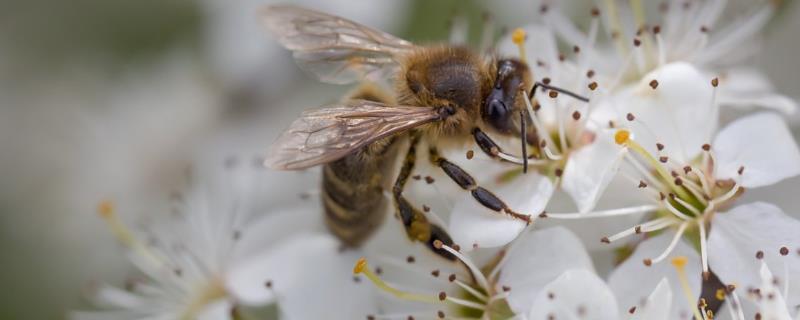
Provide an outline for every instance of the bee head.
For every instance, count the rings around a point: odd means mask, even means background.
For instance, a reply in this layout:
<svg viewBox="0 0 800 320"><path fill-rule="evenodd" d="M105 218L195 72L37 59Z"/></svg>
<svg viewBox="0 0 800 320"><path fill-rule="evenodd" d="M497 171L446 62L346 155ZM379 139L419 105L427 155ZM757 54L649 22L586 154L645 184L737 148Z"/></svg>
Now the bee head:
<svg viewBox="0 0 800 320"><path fill-rule="evenodd" d="M528 68L526 64L516 59L502 59L497 61L495 78L492 87L485 99L481 110L481 114L483 121L499 132L508 133L514 130L517 126L516 124L519 118L519 113L524 111L524 104L525 94L521 93L521 88L526 90L530 78Z"/></svg>

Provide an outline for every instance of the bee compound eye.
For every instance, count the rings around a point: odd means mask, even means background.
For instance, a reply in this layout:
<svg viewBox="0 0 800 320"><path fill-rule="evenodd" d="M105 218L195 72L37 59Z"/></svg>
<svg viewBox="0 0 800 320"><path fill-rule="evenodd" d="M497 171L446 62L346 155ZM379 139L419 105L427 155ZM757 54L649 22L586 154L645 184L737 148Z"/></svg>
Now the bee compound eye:
<svg viewBox="0 0 800 320"><path fill-rule="evenodd" d="M501 101L497 99L492 99L487 105L487 114L491 120L499 120L504 118L507 116L508 110L507 106Z"/></svg>

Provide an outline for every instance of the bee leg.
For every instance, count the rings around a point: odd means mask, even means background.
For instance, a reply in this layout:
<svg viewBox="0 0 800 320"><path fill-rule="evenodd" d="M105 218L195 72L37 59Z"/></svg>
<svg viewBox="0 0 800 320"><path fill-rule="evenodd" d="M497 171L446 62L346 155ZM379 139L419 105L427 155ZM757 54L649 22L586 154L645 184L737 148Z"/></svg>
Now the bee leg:
<svg viewBox="0 0 800 320"><path fill-rule="evenodd" d="M499 158L502 160L521 165L526 166L529 158L525 153L525 159L504 152L497 143L493 141L489 135L484 132L479 128L475 127L471 132L476 143L484 153L493 158ZM527 152L524 147L523 149L526 154Z"/></svg>
<svg viewBox="0 0 800 320"><path fill-rule="evenodd" d="M463 189L469 191L475 200L485 207L494 211L504 213L516 219L518 219L530 224L532 220L530 215L522 214L514 211L503 201L492 192L478 185L474 178L468 173L457 165L440 156L435 148L429 148L430 161L435 165L442 169L451 179Z"/></svg>
<svg viewBox="0 0 800 320"><path fill-rule="evenodd" d="M409 178L414 168L416 160L416 146L420 139L419 135L413 135L399 174L396 179L392 190L392 194L395 201L397 211L408 236L413 240L422 242L435 253L450 260L455 260L455 256L443 249L436 249L433 243L437 240L441 241L444 245L453 246L452 238L441 227L429 222L424 213L418 209L414 207L402 193Z"/></svg>
<svg viewBox="0 0 800 320"><path fill-rule="evenodd" d="M562 93L572 97L578 100L588 103L589 99L587 98L562 88L557 87L553 86L537 81L532 88L528 96L529 99L533 99L537 88L541 86L546 89Z"/></svg>

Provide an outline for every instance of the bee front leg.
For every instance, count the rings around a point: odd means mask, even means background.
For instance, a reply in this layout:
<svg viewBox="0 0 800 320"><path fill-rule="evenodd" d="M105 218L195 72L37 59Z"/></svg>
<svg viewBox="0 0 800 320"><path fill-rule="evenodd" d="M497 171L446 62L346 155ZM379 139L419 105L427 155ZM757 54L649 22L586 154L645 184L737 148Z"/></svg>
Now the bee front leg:
<svg viewBox="0 0 800 320"><path fill-rule="evenodd" d="M402 222L407 234L412 240L422 242L435 253L450 260L455 260L455 256L443 249L439 249L435 248L434 243L437 239L446 245L452 246L453 242L451 238L444 229L439 226L429 222L424 213L413 206L403 194L405 186L414 168L416 161L416 147L420 139L419 135L412 135L410 145L405 157L400 171L395 181L392 192L398 214Z"/></svg>
<svg viewBox="0 0 800 320"><path fill-rule="evenodd" d="M498 158L505 161L526 166L529 158L526 153L523 158L504 152L498 144L482 130L476 127L472 131L473 138L481 150L491 158Z"/></svg>
<svg viewBox="0 0 800 320"><path fill-rule="evenodd" d="M468 173L457 165L440 156L435 148L431 147L429 150L430 157L429 158L432 163L440 168L457 184L463 189L469 191L474 199L479 202L482 206L494 211L504 213L516 219L522 220L528 224L532 223L531 216L514 211L502 200L492 192L478 185L474 178Z"/></svg>

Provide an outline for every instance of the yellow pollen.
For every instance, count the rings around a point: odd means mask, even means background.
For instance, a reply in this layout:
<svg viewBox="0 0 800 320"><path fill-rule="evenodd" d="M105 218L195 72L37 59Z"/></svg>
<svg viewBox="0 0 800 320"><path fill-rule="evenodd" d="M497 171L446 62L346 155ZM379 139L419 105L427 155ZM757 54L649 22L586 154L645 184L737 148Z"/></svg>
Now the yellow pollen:
<svg viewBox="0 0 800 320"><path fill-rule="evenodd" d="M715 296L717 300L722 301L725 299L725 290L723 289L717 289L716 292Z"/></svg>
<svg viewBox="0 0 800 320"><path fill-rule="evenodd" d="M367 262L366 258L362 257L360 258L359 258L354 266L353 271L354 274L359 274L363 272L367 266Z"/></svg>
<svg viewBox="0 0 800 320"><path fill-rule="evenodd" d="M687 264L688 260L688 258L684 256L680 256L673 258L671 262L676 268L680 268L682 269Z"/></svg>
<svg viewBox="0 0 800 320"><path fill-rule="evenodd" d="M614 138L616 143L620 145L627 143L630 139L630 132L627 130L621 129L623 130L618 130L615 134Z"/></svg>
<svg viewBox="0 0 800 320"><path fill-rule="evenodd" d="M520 59L524 62L526 62L526 53L525 46L526 32L522 28L518 28L513 31L512 36L512 42L518 47Z"/></svg>
<svg viewBox="0 0 800 320"><path fill-rule="evenodd" d="M114 204L112 201L108 200L103 200L105 201L102 201L98 204L97 209L99 215L104 218L109 218L113 216L114 214Z"/></svg>
<svg viewBox="0 0 800 320"><path fill-rule="evenodd" d="M512 40L514 44L519 45L523 44L525 40L526 36L526 32L521 28L518 28L513 31L512 36Z"/></svg>

